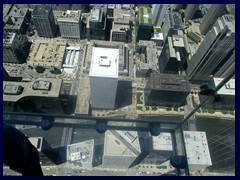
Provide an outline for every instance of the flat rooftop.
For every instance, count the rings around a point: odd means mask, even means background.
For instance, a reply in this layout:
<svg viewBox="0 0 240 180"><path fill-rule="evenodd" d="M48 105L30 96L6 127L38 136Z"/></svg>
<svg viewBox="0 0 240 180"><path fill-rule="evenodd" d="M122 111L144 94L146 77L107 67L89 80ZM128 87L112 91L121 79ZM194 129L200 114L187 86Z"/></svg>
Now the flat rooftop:
<svg viewBox="0 0 240 180"><path fill-rule="evenodd" d="M39 5L35 5L32 13L32 16L43 16L47 17L49 14L51 10L52 9L50 5L46 5L40 4Z"/></svg>
<svg viewBox="0 0 240 180"><path fill-rule="evenodd" d="M93 159L94 151L94 139L90 139L92 140L89 140L79 143L72 144L67 146L67 160L72 162L76 161L82 163L91 163Z"/></svg>
<svg viewBox="0 0 240 180"><path fill-rule="evenodd" d="M189 165L201 165L208 166L212 165L209 149L207 140L205 132L193 131L184 131L184 136L186 151Z"/></svg>
<svg viewBox="0 0 240 180"><path fill-rule="evenodd" d="M121 131L109 130L105 133L104 148L104 155L123 156L127 156L136 157L141 153L139 141L138 137L137 132L133 131Z"/></svg>
<svg viewBox="0 0 240 180"><path fill-rule="evenodd" d="M231 95L235 96L235 79L230 79L222 88L218 90L217 94L222 95ZM220 85L220 82L224 79L222 78L213 78L215 86L216 87L219 83Z"/></svg>
<svg viewBox="0 0 240 180"><path fill-rule="evenodd" d="M189 80L188 80L187 76L178 75L172 74L159 74L153 73L151 74L151 78L152 88L155 90L160 90L173 91L190 92Z"/></svg>
<svg viewBox="0 0 240 180"><path fill-rule="evenodd" d="M13 102L17 102L19 100L24 97L32 96L39 97L55 97L55 98L59 97L60 90L62 83L62 79L46 78L38 78L37 80L30 82L19 82L7 81L3 81L3 89L5 89L5 86L10 87L19 87L19 86L23 87L21 94L12 95L4 94L3 95L3 101ZM51 83L51 88L48 90L47 90L45 85L42 85L45 87L42 89L38 89L34 90L33 87L34 83L39 82L47 82Z"/></svg>
<svg viewBox="0 0 240 180"><path fill-rule="evenodd" d="M118 78L118 74L119 56L119 49L103 48L97 47L93 47L92 50L92 56L91 63L90 72L89 76L94 77L101 77Z"/></svg>
<svg viewBox="0 0 240 180"><path fill-rule="evenodd" d="M152 25L153 21L152 23L152 9L150 7L146 8L144 7L140 7L139 10L139 20L140 24L148 24Z"/></svg>
<svg viewBox="0 0 240 180"><path fill-rule="evenodd" d="M101 21L100 16L101 11L100 10L99 8L95 8L97 9L93 9L91 10L90 21Z"/></svg>
<svg viewBox="0 0 240 180"><path fill-rule="evenodd" d="M153 150L167 151L171 151L173 150L172 143L171 133L160 133L160 135L159 136L155 136L151 137L153 138Z"/></svg>
<svg viewBox="0 0 240 180"><path fill-rule="evenodd" d="M80 20L81 15L81 11L80 10L76 11L72 10L68 10L63 12L61 11L59 11L58 15L55 11L54 14L57 14L57 18L59 22L79 22Z"/></svg>
<svg viewBox="0 0 240 180"><path fill-rule="evenodd" d="M52 67L60 67L62 63L63 58L66 47L66 42L64 41L53 40L47 39L38 39L33 42L28 58L28 64L35 66Z"/></svg>

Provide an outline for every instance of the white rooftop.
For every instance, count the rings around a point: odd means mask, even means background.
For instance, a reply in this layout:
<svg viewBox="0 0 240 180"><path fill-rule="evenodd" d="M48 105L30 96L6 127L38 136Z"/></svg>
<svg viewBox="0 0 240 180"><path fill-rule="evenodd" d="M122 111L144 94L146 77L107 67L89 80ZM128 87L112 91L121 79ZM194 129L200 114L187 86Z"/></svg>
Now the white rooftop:
<svg viewBox="0 0 240 180"><path fill-rule="evenodd" d="M201 165L198 167L202 167L200 166L206 167L212 165L209 149L207 140L205 132L193 131L184 131L184 136L186 151L189 165Z"/></svg>
<svg viewBox="0 0 240 180"><path fill-rule="evenodd" d="M172 145L171 133L162 133L158 136L153 136L153 150L171 151L173 150Z"/></svg>
<svg viewBox="0 0 240 180"><path fill-rule="evenodd" d="M220 95L234 95L235 97L235 79L231 79L220 89L219 90L217 93ZM222 78L213 78L214 80L215 87L216 86L224 79Z"/></svg>
<svg viewBox="0 0 240 180"><path fill-rule="evenodd" d="M89 76L94 77L105 77L118 78L118 74L119 58L119 49L102 48L98 47L93 47L92 52L92 56L91 63L90 72Z"/></svg>

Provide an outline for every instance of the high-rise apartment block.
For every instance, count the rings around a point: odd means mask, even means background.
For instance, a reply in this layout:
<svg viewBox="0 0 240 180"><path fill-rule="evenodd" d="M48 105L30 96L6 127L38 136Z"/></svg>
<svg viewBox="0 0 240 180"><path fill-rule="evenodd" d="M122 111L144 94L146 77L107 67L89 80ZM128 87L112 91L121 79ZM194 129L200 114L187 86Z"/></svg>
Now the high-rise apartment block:
<svg viewBox="0 0 240 180"><path fill-rule="evenodd" d="M62 37L66 38L70 38L79 39L81 38L82 28L81 13L80 9L79 11L73 11L67 10L69 11L61 12L61 15L57 17L57 19L60 31Z"/></svg>
<svg viewBox="0 0 240 180"><path fill-rule="evenodd" d="M186 21L192 19L197 10L199 6L199 4L188 4L186 9L184 13L185 15L185 19Z"/></svg>
<svg viewBox="0 0 240 180"><path fill-rule="evenodd" d="M28 41L26 36L19 35L15 33L10 33L4 32L3 35L3 62L6 63L22 63L26 62L27 57L29 49L28 46Z"/></svg>
<svg viewBox="0 0 240 180"><path fill-rule="evenodd" d="M153 24L155 26L161 26L164 20L165 14L166 16L167 9L169 5L167 4L153 4L152 10Z"/></svg>
<svg viewBox="0 0 240 180"><path fill-rule="evenodd" d="M210 75L216 76L214 75L224 69L229 70L229 64L232 64L235 59L234 53L235 49L235 20L234 16L230 15L225 15L218 19L214 26L211 30L206 36L204 40L197 50L188 63L188 75L191 81L208 81Z"/></svg>
<svg viewBox="0 0 240 180"><path fill-rule="evenodd" d="M154 105L165 106L181 106L185 102L186 98L190 92L189 82L187 76L168 74L160 74L152 73L147 83L144 91L145 93L145 104L147 105L151 105L156 106Z"/></svg>
<svg viewBox="0 0 240 180"><path fill-rule="evenodd" d="M118 79L119 57L119 49L102 48L98 47L93 47L92 51L92 55L90 71L89 75L90 77L91 102L91 108L110 109L114 109L115 105L115 101L117 89Z"/></svg>
<svg viewBox="0 0 240 180"><path fill-rule="evenodd" d="M223 13L224 9L225 11L226 5L227 4L212 4L208 11L208 12L203 19L202 22L199 27L200 31L202 35L205 35L210 31L217 20Z"/></svg>
<svg viewBox="0 0 240 180"><path fill-rule="evenodd" d="M138 15L136 19L136 41L143 40L149 40L151 39L151 35L153 31L153 24L152 13L152 9L148 7L148 8L141 7L140 6Z"/></svg>
<svg viewBox="0 0 240 180"><path fill-rule="evenodd" d="M35 6L32 13L32 18L36 29L39 36L42 37L47 37L51 38L55 37L57 29L57 25L56 27L54 16L52 11L52 7L48 5L44 5L42 4L40 5L35 5Z"/></svg>
<svg viewBox="0 0 240 180"><path fill-rule="evenodd" d="M112 130L108 130L105 134L103 158L103 166L105 167L112 168L125 169L129 168L139 155L140 155L141 151L139 140L137 132L133 131L126 131Z"/></svg>

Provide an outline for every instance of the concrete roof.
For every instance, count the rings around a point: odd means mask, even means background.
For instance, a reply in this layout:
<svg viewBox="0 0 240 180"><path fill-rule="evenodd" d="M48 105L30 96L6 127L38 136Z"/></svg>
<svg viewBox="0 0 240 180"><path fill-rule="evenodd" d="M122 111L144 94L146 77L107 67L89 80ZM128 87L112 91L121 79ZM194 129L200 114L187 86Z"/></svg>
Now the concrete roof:
<svg viewBox="0 0 240 180"><path fill-rule="evenodd" d="M158 136L154 136L152 137L153 139L153 150L169 151L172 151L173 150L172 143L171 133L162 133Z"/></svg>
<svg viewBox="0 0 240 180"><path fill-rule="evenodd" d="M235 96L235 79L230 79L222 88L218 90L217 94L222 95L231 95ZM215 86L216 87L219 83L220 85L220 82L224 79L222 78L213 78Z"/></svg>
<svg viewBox="0 0 240 180"><path fill-rule="evenodd" d="M45 67L60 67L62 62L66 46L66 42L64 40L63 42L55 40L45 39L38 39L33 42L28 58L28 64L35 66L39 65Z"/></svg>
<svg viewBox="0 0 240 180"><path fill-rule="evenodd" d="M139 141L138 137L137 132L133 131L114 131L116 130L110 131L109 130L105 133L104 148L104 155L124 156L138 157L137 156L141 153Z"/></svg>
<svg viewBox="0 0 240 180"><path fill-rule="evenodd" d="M89 76L94 77L103 77L118 78L118 73L119 55L119 49L103 48L97 47L93 47L92 50L92 56L91 63L90 72Z"/></svg>
<svg viewBox="0 0 240 180"><path fill-rule="evenodd" d="M40 78L36 80L31 82L19 82L7 81L3 81L3 90L7 84L7 86L22 86L23 88L23 90L21 94L17 95L11 95L3 94L3 101L13 102L17 102L19 100L24 97L31 96L33 96L38 97L36 96L43 97L59 97L60 90L62 82L62 79L46 78ZM50 90L33 90L33 84L37 81L47 81L51 82L51 86Z"/></svg>
<svg viewBox="0 0 240 180"><path fill-rule="evenodd" d="M93 159L94 151L94 139L90 139L92 140L89 140L79 143L72 144L67 146L67 160L70 161L75 162L73 161L78 161L82 163L91 163Z"/></svg>
<svg viewBox="0 0 240 180"><path fill-rule="evenodd" d="M184 131L184 136L186 151L189 165L199 165L208 166L212 165L210 154L207 141L206 134L205 132L191 131Z"/></svg>

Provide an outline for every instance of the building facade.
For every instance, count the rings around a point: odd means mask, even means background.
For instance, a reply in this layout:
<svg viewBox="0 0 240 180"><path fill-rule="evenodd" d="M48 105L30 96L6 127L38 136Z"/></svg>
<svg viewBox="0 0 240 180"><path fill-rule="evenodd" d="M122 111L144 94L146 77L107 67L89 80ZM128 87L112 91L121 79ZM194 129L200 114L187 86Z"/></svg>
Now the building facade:
<svg viewBox="0 0 240 180"><path fill-rule="evenodd" d="M211 30L218 18L222 15L224 10L225 10L226 6L226 4L212 4L208 11L208 12L203 19L202 22L199 27L200 31L202 35L205 35Z"/></svg>
<svg viewBox="0 0 240 180"><path fill-rule="evenodd" d="M156 26L160 26L160 28L164 20L167 10L169 5L167 4L153 4L152 12L153 20L153 25Z"/></svg>
<svg viewBox="0 0 240 180"><path fill-rule="evenodd" d="M105 10L101 7L99 7L91 9L89 21L88 19L86 27L87 29L87 35L88 39L105 40L106 38L106 14Z"/></svg>
<svg viewBox="0 0 240 180"><path fill-rule="evenodd" d="M186 35L180 30L178 30L176 34L177 35L172 35L166 38L162 51L159 57L159 64L158 62L160 72L163 73L175 74L179 74L180 71L184 71L186 69L187 65L187 61L189 57L190 52L188 43Z"/></svg>
<svg viewBox="0 0 240 180"><path fill-rule="evenodd" d="M73 11L67 10L69 11L61 12L61 16L57 17L57 19L59 27L60 33L61 33L61 37L68 38L80 39L81 38L82 28L81 13L80 9L79 11Z"/></svg>
<svg viewBox="0 0 240 180"><path fill-rule="evenodd" d="M233 54L235 50L235 20L234 16L230 15L225 15L218 19L214 26L211 30L206 36L204 40L197 50L195 54L193 55L188 63L188 75L191 81L208 81L211 75L215 76L216 73L220 71L223 66L227 70L231 62L235 61Z"/></svg>
<svg viewBox="0 0 240 180"><path fill-rule="evenodd" d="M183 24L182 19L180 13L176 12L170 12L172 13L167 13L164 21L162 26L162 30L164 42L166 41L167 37L172 35L175 34L176 34L177 30L179 30L183 29Z"/></svg>
<svg viewBox="0 0 240 180"><path fill-rule="evenodd" d="M185 19L186 21L192 19L197 10L199 6L199 4L188 4L186 9L184 13L185 15Z"/></svg>
<svg viewBox="0 0 240 180"><path fill-rule="evenodd" d="M10 33L4 32L3 35L3 62L6 63L22 63L26 62L29 50L28 45L28 41L26 36L19 35L15 33Z"/></svg>
<svg viewBox="0 0 240 180"><path fill-rule="evenodd" d="M38 34L38 36L43 37L47 37L51 38L55 37L57 30L57 25L56 27L54 16L52 11L52 7L48 5L44 5L42 4L40 5L35 5L32 14L32 19L33 21Z"/></svg>

